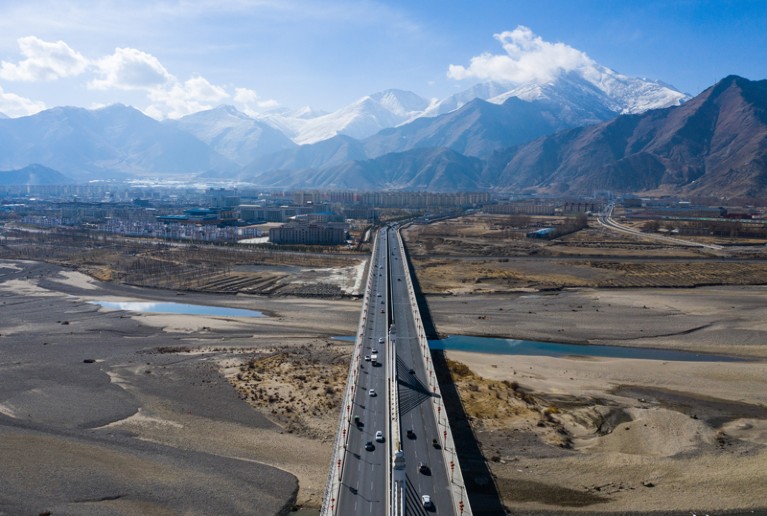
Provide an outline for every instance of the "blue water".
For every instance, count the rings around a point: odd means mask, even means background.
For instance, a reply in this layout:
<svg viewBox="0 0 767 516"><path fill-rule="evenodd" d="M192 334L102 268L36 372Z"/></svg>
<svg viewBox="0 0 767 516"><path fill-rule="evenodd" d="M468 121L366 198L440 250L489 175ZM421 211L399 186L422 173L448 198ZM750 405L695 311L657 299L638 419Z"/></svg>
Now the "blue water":
<svg viewBox="0 0 767 516"><path fill-rule="evenodd" d="M734 362L747 361L747 359L729 356L703 354L681 351L613 346L566 344L509 339L466 336L458 335L439 340L429 340L430 349L463 351L496 354L561 357L578 355L585 356L673 361L681 361L704 362L708 361L723 362Z"/></svg>
<svg viewBox="0 0 767 516"><path fill-rule="evenodd" d="M117 302L93 301L92 304L98 304L104 308L116 310L122 310L146 313L166 313L192 315L222 316L241 317L264 317L263 313L259 311L243 309L189 304L166 302Z"/></svg>

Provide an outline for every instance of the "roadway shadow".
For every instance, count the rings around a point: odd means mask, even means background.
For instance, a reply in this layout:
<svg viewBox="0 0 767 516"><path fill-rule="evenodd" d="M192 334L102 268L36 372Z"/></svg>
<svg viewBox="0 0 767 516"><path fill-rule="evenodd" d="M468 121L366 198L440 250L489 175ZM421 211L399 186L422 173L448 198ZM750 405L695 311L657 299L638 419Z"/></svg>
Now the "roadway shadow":
<svg viewBox="0 0 767 516"><path fill-rule="evenodd" d="M501 516L507 514L500 497L495 480L482 453L448 369L444 351L440 350L430 350L446 412L456 444L456 449L470 504L474 515ZM408 267L427 339L435 339L439 336L430 313L427 301L421 291L417 277L414 273L406 244L405 253L408 258Z"/></svg>
<svg viewBox="0 0 767 516"><path fill-rule="evenodd" d="M414 375L406 373L411 368L405 364L400 357L397 357L397 379L400 414L401 416L414 409L426 401L431 399L435 394Z"/></svg>
<svg viewBox="0 0 767 516"><path fill-rule="evenodd" d="M431 511L429 511L423 507L421 496L423 494L432 494L430 493L418 493L415 487L408 476L406 479L406 514L408 515L427 516L431 512L435 511L436 507L432 507Z"/></svg>

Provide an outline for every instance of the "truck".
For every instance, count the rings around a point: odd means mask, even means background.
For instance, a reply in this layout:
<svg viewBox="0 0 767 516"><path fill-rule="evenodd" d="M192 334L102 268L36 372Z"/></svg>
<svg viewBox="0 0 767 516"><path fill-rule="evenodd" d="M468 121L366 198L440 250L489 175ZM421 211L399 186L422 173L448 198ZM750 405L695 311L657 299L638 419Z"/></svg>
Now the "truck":
<svg viewBox="0 0 767 516"><path fill-rule="evenodd" d="M377 365L377 357L378 357L377 353L374 353L370 355L371 363L373 366Z"/></svg>

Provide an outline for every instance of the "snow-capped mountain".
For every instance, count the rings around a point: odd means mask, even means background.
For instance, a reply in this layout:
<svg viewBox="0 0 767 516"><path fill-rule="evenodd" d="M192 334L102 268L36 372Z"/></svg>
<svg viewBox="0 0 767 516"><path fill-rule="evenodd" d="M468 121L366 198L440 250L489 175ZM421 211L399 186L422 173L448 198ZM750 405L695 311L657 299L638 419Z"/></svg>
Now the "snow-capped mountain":
<svg viewBox="0 0 767 516"><path fill-rule="evenodd" d="M595 64L576 71L562 72L552 81L516 84L493 81L479 83L443 99L427 100L412 92L392 89L364 97L331 113L316 114L307 108L294 112L283 110L266 113L258 117L301 145L315 143L340 134L363 140L384 129L401 126L423 117L435 117L453 112L476 99L484 100L495 104L502 104L508 99L514 97L530 102L541 102L559 105L566 124L572 126L597 123L619 114L641 113L647 110L678 105L690 97L662 82L625 76L608 68Z"/></svg>
<svg viewBox="0 0 767 516"><path fill-rule="evenodd" d="M220 107L192 114L177 120L168 120L164 123L190 133L213 148L218 153L241 165L245 165L260 156L295 147L294 143L284 134L265 122L256 120L241 112L232 106L225 105Z"/></svg>
<svg viewBox="0 0 767 516"><path fill-rule="evenodd" d="M428 101L414 93L401 90L391 89L360 98L356 101L333 112L310 118L305 111L302 116L275 114L268 114L262 117L263 121L280 130L298 144L308 144L325 140L337 135L344 135L359 139L373 135L383 129L395 126L401 123L418 117L430 105Z"/></svg>
<svg viewBox="0 0 767 516"><path fill-rule="evenodd" d="M602 66L595 66L584 70L562 73L552 81L518 84L504 83L495 81L477 84L468 89L433 104L419 116L436 116L457 109L475 98L502 105L508 98L515 97L529 102L542 101L554 102L576 107L575 111L580 111L586 108L591 111L609 111L612 115L623 114L637 114L648 110L679 105L691 97L664 83L645 79L629 77Z"/></svg>

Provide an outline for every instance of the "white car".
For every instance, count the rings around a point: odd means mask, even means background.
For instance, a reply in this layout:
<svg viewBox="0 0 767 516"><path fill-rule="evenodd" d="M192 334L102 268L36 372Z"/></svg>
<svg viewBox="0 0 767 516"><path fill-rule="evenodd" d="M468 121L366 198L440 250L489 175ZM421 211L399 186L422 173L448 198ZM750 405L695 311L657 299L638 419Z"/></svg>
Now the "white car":
<svg viewBox="0 0 767 516"><path fill-rule="evenodd" d="M379 338L378 340L379 344L383 344L384 342L384 338Z"/></svg>
<svg viewBox="0 0 767 516"><path fill-rule="evenodd" d="M373 389L369 389L369 396L373 397L377 396L376 391Z"/></svg>
<svg viewBox="0 0 767 516"><path fill-rule="evenodd" d="M422 495L421 499L423 507L428 509L432 507L432 504L431 499L429 495Z"/></svg>
<svg viewBox="0 0 767 516"><path fill-rule="evenodd" d="M380 442L384 442L384 437L382 431L380 431L380 430L376 432L375 437L376 441Z"/></svg>
<svg viewBox="0 0 767 516"><path fill-rule="evenodd" d="M365 361L370 361L371 359L369 355L365 355L364 358Z"/></svg>

